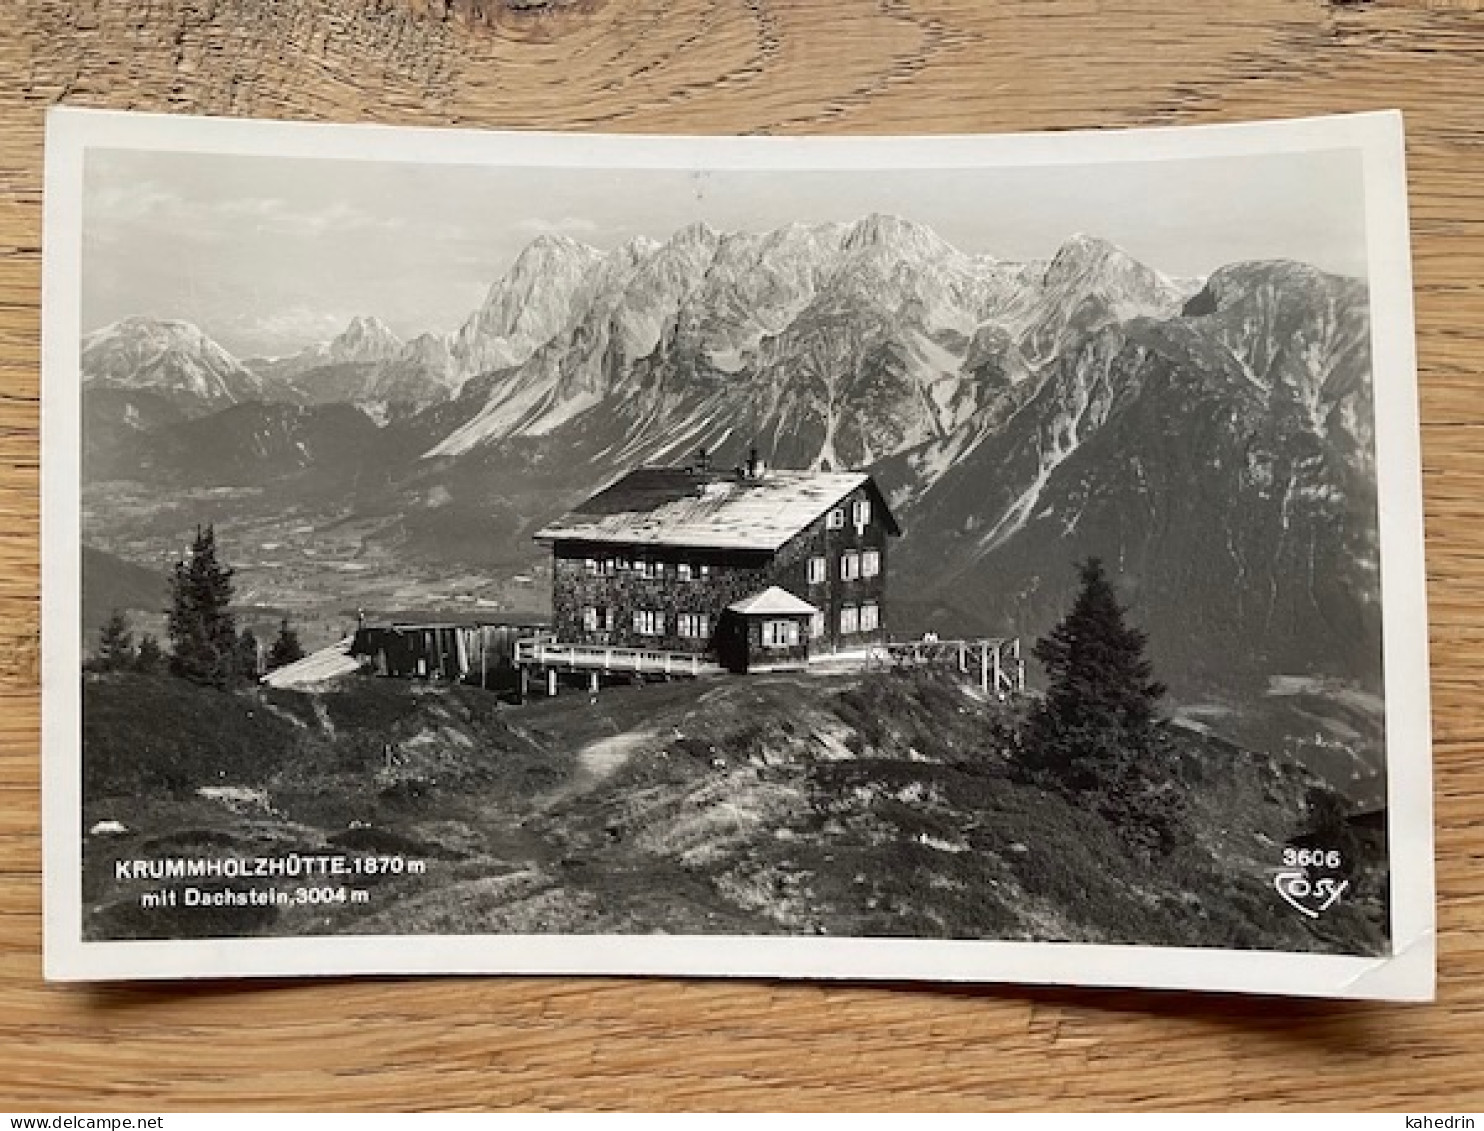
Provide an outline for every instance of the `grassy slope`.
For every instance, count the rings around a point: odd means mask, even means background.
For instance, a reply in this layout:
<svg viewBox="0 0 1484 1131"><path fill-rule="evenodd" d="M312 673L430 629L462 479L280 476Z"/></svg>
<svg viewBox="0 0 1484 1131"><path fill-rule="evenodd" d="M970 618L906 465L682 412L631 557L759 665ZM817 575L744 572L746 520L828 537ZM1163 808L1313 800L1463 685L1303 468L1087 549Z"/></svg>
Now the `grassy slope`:
<svg viewBox="0 0 1484 1131"><path fill-rule="evenodd" d="M1384 910L1371 887L1313 924L1276 899L1270 877L1301 819L1305 772L1198 734L1183 737L1183 770L1202 835L1178 856L1150 864L1131 853L1108 823L1054 795L1011 779L1002 733L1006 709L949 679L882 673L864 676L775 676L606 690L595 702L579 692L513 709L482 692L367 680L328 695L208 693L166 678L107 677L84 684L89 780L87 824L108 818L144 832L89 838L85 884L94 936L281 933L558 932L783 933L976 937L1367 951L1383 947ZM290 851L397 852L428 861L426 876L357 881L371 893L364 907L140 911L137 896L151 885L113 881L114 856L280 854Z"/></svg>

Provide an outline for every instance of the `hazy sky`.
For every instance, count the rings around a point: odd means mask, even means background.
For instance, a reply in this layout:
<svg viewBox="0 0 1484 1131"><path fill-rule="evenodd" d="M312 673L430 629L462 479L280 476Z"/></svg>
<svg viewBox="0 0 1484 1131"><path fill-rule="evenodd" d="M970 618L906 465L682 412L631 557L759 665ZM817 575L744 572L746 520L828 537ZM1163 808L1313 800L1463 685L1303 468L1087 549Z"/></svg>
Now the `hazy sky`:
<svg viewBox="0 0 1484 1131"><path fill-rule="evenodd" d="M238 356L287 353L338 333L354 315L377 314L403 337L458 328L527 243L544 232L562 233L604 249L641 234L660 239L699 219L721 230L763 231L790 222L852 221L873 212L890 212L928 225L961 250L1015 260L1050 257L1065 238L1079 231L1108 238L1151 266L1173 275L1202 275L1235 260L1286 257L1356 276L1365 273L1364 208L1358 150L1339 150L1286 155L1031 168L925 171L921 169L777 174L654 170L543 170L91 149L86 157L83 216L83 325L88 331L133 314L191 320Z"/></svg>

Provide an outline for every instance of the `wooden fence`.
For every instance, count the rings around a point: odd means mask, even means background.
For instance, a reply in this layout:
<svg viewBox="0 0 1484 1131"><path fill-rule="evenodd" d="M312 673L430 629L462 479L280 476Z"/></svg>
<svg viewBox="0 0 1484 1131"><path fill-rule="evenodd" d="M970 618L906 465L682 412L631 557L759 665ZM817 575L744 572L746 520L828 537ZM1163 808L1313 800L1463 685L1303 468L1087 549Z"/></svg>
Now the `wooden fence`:
<svg viewBox="0 0 1484 1131"><path fill-rule="evenodd" d="M1025 688L1025 667L1018 638L941 640L929 639L887 643L871 649L871 664L888 667L932 667L952 669L975 678L983 691L1003 697L1022 693Z"/></svg>

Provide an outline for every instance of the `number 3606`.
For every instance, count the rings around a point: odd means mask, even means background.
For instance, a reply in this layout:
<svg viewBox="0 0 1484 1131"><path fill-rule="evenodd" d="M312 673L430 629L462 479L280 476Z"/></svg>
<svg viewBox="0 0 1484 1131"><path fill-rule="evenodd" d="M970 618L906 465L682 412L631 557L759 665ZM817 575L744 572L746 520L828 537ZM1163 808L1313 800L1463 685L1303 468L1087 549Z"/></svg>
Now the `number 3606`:
<svg viewBox="0 0 1484 1131"><path fill-rule="evenodd" d="M1342 856L1338 850L1310 849L1296 849L1291 847L1284 850L1283 862L1286 867L1321 867L1335 870L1341 866Z"/></svg>

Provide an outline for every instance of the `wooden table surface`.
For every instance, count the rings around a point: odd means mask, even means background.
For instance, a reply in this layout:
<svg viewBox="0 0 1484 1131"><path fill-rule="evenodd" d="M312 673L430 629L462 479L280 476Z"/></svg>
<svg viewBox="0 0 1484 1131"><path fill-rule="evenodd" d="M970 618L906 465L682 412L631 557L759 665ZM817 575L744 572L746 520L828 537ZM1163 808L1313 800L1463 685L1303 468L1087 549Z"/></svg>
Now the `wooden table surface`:
<svg viewBox="0 0 1484 1131"><path fill-rule="evenodd" d="M1484 1109L1484 725L1479 708L1484 652L1484 402L1479 395L1484 336L1484 0L1229 0L1221 5L1155 0L222 0L6 0L0 46L0 972L0 1108L135 1111L254 1108L980 1108L1105 1107ZM87 988L41 982L38 727L38 374L42 120L53 104L342 121L651 132L838 133L965 132L1212 122L1400 106L1407 113L1426 482L1437 796L1440 988L1435 1006L1392 1006L1144 993L645 980L427 979Z"/></svg>

